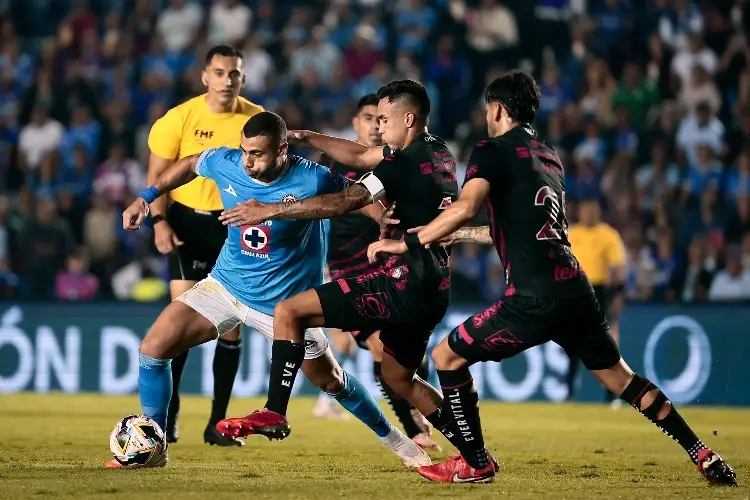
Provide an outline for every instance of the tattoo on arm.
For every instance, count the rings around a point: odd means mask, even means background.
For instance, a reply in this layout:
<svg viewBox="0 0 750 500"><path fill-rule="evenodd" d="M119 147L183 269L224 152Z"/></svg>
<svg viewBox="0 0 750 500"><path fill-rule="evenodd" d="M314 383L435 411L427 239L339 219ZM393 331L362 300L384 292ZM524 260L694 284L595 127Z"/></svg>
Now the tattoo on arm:
<svg viewBox="0 0 750 500"><path fill-rule="evenodd" d="M487 244L489 245L493 244L488 226L480 226L478 227L465 227L458 230L456 235L461 243Z"/></svg>
<svg viewBox="0 0 750 500"><path fill-rule="evenodd" d="M364 186L355 183L349 186L346 190L331 194L323 195L305 199L279 203L274 219L324 219L342 215L349 212L360 209L372 203L372 196Z"/></svg>

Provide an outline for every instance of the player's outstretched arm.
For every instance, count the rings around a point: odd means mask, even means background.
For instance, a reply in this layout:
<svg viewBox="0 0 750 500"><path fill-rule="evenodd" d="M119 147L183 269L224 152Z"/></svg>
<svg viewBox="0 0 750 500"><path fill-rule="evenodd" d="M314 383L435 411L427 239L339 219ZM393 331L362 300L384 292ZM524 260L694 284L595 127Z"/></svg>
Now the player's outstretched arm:
<svg viewBox="0 0 750 500"><path fill-rule="evenodd" d="M363 208L372 203L373 198L367 188L356 182L343 191L289 202L266 204L253 200L249 200L223 212L219 218L225 225L231 225L235 227L243 225L259 224L267 220L278 219L326 219L334 217Z"/></svg>
<svg viewBox="0 0 750 500"><path fill-rule="evenodd" d="M486 179L476 178L468 181L463 187L458 200L445 209L440 215L420 230L414 235L417 239L419 244L426 246L443 240L476 217L490 190L490 184ZM466 232L463 236L475 236L482 239L482 242L491 241L488 227L485 234L484 229L473 232ZM407 237L414 244L418 243L411 237Z"/></svg>
<svg viewBox="0 0 750 500"><path fill-rule="evenodd" d="M489 245L493 244L491 237L489 226L463 227L436 242L442 246L447 246L464 243L479 244ZM407 231L409 233L417 233L422 230L425 226L421 226L416 228L412 228Z"/></svg>
<svg viewBox="0 0 750 500"><path fill-rule="evenodd" d="M168 192L189 182L197 177L195 168L199 155L191 155L176 162L160 175L151 186L139 192L138 198L123 212L123 228L133 231L138 229L142 223L149 214L149 205L160 198L163 194Z"/></svg>
<svg viewBox="0 0 750 500"><path fill-rule="evenodd" d="M288 132L288 139L291 141L306 144L320 151L336 161L356 170L367 171L373 170L383 159L383 147L368 147L353 141L332 137L327 135L305 130L294 130Z"/></svg>

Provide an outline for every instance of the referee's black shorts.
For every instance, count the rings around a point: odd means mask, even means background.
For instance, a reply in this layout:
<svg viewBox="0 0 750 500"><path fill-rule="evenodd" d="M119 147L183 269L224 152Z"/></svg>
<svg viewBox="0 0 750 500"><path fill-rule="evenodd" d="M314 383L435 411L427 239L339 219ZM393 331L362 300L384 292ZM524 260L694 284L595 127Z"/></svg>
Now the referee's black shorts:
<svg viewBox="0 0 750 500"><path fill-rule="evenodd" d="M167 211L166 220L176 235L183 243L169 257L169 268L170 280L182 280L199 281L207 277L218 257L227 236L227 228L217 219L222 211L204 211L191 208L177 202L172 202Z"/></svg>
<svg viewBox="0 0 750 500"><path fill-rule="evenodd" d="M601 308L607 317L607 318L611 320L610 313L611 298L611 294L609 288L603 285L593 285L594 292L597 300Z"/></svg>

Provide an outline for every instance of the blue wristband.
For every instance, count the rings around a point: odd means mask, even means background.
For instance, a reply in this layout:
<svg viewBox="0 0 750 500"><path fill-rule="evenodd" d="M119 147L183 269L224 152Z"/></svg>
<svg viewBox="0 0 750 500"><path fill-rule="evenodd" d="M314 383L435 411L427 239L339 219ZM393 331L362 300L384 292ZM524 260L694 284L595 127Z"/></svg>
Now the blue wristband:
<svg viewBox="0 0 750 500"><path fill-rule="evenodd" d="M139 197L143 199L149 204L153 203L157 199L162 195L157 188L152 186L142 190L138 194Z"/></svg>

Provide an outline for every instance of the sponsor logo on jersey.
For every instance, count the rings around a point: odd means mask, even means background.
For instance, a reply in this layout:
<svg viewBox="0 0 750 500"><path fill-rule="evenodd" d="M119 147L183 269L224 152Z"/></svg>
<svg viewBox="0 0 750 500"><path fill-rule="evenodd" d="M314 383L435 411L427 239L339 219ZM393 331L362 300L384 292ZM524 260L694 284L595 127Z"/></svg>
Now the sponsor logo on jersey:
<svg viewBox="0 0 750 500"><path fill-rule="evenodd" d="M207 139L213 138L214 134L214 131L207 131L198 129L194 129L194 136L197 138L204 139L209 138Z"/></svg>
<svg viewBox="0 0 750 500"><path fill-rule="evenodd" d="M270 227L262 225L242 225L240 233L241 253L246 256L268 259L270 251Z"/></svg>
<svg viewBox="0 0 750 500"><path fill-rule="evenodd" d="M448 208L448 207L452 205L453 199L452 201L452 197L448 196L447 196L442 199L442 200L438 208L439 210L443 210Z"/></svg>
<svg viewBox="0 0 750 500"><path fill-rule="evenodd" d="M288 194L284 196L281 201L283 203L293 202L297 201L298 198L294 195L292 194Z"/></svg>

